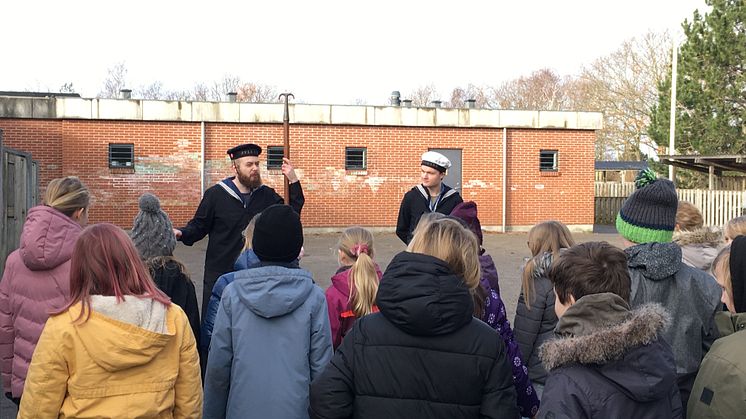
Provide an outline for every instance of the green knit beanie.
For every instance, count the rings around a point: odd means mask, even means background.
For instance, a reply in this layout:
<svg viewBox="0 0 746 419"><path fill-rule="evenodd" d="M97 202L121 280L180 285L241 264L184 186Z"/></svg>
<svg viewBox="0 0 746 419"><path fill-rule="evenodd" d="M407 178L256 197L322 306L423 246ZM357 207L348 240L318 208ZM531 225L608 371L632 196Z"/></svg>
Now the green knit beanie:
<svg viewBox="0 0 746 419"><path fill-rule="evenodd" d="M678 199L674 185L669 179L658 179L656 174L649 168L639 173L635 181L637 189L624 203L616 219L616 229L626 239L634 243L663 242L671 242L676 222L676 215L678 204Z"/></svg>

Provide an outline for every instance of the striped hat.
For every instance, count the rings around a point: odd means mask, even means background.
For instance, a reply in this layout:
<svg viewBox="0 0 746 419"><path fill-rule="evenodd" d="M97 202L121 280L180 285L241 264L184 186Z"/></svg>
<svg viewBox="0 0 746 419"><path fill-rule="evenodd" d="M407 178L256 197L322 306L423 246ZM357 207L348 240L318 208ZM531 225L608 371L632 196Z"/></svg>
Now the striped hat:
<svg viewBox="0 0 746 419"><path fill-rule="evenodd" d="M674 185L669 179L658 179L656 174L650 168L639 173L635 181L637 189L624 203L616 219L616 227L619 234L629 241L639 244L651 242L671 243L676 221L676 215L678 204L678 199Z"/></svg>

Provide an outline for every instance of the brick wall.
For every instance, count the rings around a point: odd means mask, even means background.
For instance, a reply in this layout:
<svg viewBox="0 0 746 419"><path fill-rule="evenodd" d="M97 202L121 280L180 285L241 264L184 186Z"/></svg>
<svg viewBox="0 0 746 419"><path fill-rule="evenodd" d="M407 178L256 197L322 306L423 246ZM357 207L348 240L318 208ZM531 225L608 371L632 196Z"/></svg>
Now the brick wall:
<svg viewBox="0 0 746 419"><path fill-rule="evenodd" d="M499 226L502 222L502 128L399 127L340 125L292 125L290 131L292 160L301 179L306 197L302 221L309 227L327 227L360 224L368 226L394 226L402 194L418 183L420 154L430 148L462 148L462 178L464 199L477 201L483 226ZM199 202L200 174L200 122L0 119L0 129L5 130L5 145L30 152L40 161L42 187L53 178L65 175L78 175L93 192L94 201L90 216L92 222L112 221L127 229L137 212L137 198L144 191L156 193L176 225L184 224L193 214ZM569 224L593 224L593 168L595 132L590 130L508 129L508 195L507 225L526 226L547 219L558 219ZM262 146L282 145L282 124L205 123L206 188L232 173L225 151L236 144L252 141ZM135 169L110 169L107 164L109 142L133 143L135 148ZM368 166L366 171L345 171L344 147L367 147ZM559 150L559 171L548 175L539 171L539 150L544 148ZM279 170L268 171L263 157L263 180L282 194L282 176Z"/></svg>

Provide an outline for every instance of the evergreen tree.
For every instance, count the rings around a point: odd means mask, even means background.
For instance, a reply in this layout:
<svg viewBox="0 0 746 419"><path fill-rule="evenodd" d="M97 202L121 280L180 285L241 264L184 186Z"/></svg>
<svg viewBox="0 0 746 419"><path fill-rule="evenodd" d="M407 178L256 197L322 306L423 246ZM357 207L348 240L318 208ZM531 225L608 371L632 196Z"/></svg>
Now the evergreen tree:
<svg viewBox="0 0 746 419"><path fill-rule="evenodd" d="M691 22L686 21L682 24L687 40L681 45L678 64L676 126L676 154L746 154L746 0L706 0L707 5L712 7L711 11L703 15L695 11ZM651 110L650 136L660 145L668 144L669 134L671 77L669 69L669 77L660 84L658 105Z"/></svg>

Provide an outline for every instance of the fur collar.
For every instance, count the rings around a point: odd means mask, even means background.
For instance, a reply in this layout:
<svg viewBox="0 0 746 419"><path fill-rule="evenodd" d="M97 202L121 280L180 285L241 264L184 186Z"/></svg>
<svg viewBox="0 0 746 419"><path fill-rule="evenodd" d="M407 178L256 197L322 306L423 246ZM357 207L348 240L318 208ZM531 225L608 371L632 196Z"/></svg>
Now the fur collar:
<svg viewBox="0 0 746 419"><path fill-rule="evenodd" d="M620 323L609 327L598 329L594 332L587 335L571 337L561 337L546 343L540 348L540 356L545 367L548 371L570 364L596 364L603 365L622 358L629 351L642 345L646 345L656 340L658 336L670 323L670 317L660 304L647 304L631 312L628 318Z"/></svg>
<svg viewBox="0 0 746 419"><path fill-rule="evenodd" d="M674 232L673 241L679 245L684 246L694 244L707 244L716 247L722 244L722 236L720 231L707 228L700 228L689 231L680 230Z"/></svg>

